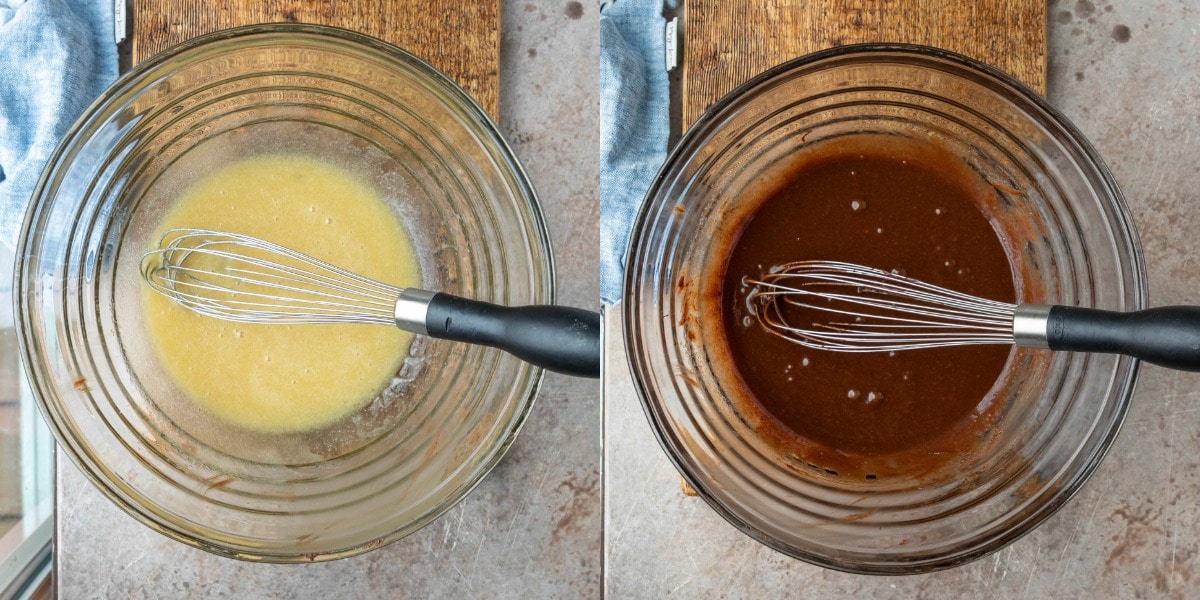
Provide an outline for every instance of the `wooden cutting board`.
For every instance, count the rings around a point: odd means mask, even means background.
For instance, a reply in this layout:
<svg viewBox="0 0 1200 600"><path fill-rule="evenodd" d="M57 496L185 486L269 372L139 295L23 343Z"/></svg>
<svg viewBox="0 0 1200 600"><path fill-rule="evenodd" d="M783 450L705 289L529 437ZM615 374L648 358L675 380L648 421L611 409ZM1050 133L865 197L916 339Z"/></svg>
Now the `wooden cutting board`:
<svg viewBox="0 0 1200 600"><path fill-rule="evenodd" d="M325 24L353 30L390 42L426 60L464 88L495 119L498 115L499 0L221 0L132 0L131 61L136 64L173 45L201 34L243 25L277 22L295 22Z"/></svg>
<svg viewBox="0 0 1200 600"><path fill-rule="evenodd" d="M686 130L700 115L704 109L741 83L772 66L821 49L860 42L895 42L931 45L966 55L1010 73L1044 95L1046 76L1046 5L1044 0L989 0L981 3L958 0L684 0L681 97L681 123Z"/></svg>

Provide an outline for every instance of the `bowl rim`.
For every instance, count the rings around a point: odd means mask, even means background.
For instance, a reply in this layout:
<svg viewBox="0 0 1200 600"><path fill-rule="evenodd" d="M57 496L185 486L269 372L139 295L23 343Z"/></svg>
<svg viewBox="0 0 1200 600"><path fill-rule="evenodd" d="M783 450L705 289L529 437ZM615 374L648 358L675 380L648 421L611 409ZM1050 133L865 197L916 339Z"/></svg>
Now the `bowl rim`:
<svg viewBox="0 0 1200 600"><path fill-rule="evenodd" d="M53 174L57 172L65 156L81 141L81 133L115 100L144 83L147 74L180 57L227 42L251 38L277 36L324 41L333 40L347 46L368 49L407 68L448 94L450 102L475 124L498 151L497 167L509 173L519 196L519 210L534 247L544 250L530 258L542 281L533 292L544 297L547 304L556 303L557 281L553 247L543 210L529 176L491 116L460 85L426 61L394 44L348 29L326 25L302 23L270 23L236 27L203 34L170 47L141 62L112 82L82 111L60 138L44 167L30 197L16 244L19 258L32 256L36 218ZM126 485L115 486L107 467L93 456L72 434L74 430L47 399L56 395L51 379L43 376L45 358L37 349L41 344L35 340L38 327L30 318L28 288L31 284L28 262L13 269L13 293L19 355L25 375L47 425L67 457L102 494L137 521L170 538L220 556L255 562L288 563L320 562L353 556L390 544L426 526L456 506L478 486L508 452L526 422L544 383L545 370L529 364L529 392L520 398L509 433L495 440L495 449L489 459L479 464L478 476L468 482L451 499L414 522L399 535L400 530L348 547L313 553L284 553L217 542L186 531L168 512L153 508L126 496Z"/></svg>
<svg viewBox="0 0 1200 600"><path fill-rule="evenodd" d="M1033 105L1065 133L1068 141L1076 145L1093 165L1113 199L1115 232L1129 241L1131 251L1131 276L1134 292L1130 299L1134 309L1145 308L1148 296L1146 270L1141 242L1130 209L1113 175L1093 145L1071 121L1031 87L1002 70L956 52L920 44L870 42L828 48L780 63L747 80L706 108L669 151L666 159L654 176L635 215L623 261L625 268L621 297L622 333L628 367L642 408L656 440L681 477L725 521L754 540L778 552L829 569L858 574L883 575L905 575L932 572L967 564L1000 550L1034 530L1074 497L1090 478L1108 452L1124 424L1139 378L1141 361L1132 358L1129 375L1116 396L1120 400L1113 424L1099 442L1098 450L1052 501L1025 515L1012 529L978 543L967 552L922 563L862 563L799 551L773 538L720 502L676 450L671 435L656 409L655 391L646 388L651 379L649 368L636 351L645 347L638 335L641 328L632 303L638 257L648 252L641 243L650 227L651 199L657 196L676 166L685 162L696 144L715 125L717 118L752 90L776 78L821 62L849 56L875 54L893 58L911 58L927 62L943 62L982 76Z"/></svg>

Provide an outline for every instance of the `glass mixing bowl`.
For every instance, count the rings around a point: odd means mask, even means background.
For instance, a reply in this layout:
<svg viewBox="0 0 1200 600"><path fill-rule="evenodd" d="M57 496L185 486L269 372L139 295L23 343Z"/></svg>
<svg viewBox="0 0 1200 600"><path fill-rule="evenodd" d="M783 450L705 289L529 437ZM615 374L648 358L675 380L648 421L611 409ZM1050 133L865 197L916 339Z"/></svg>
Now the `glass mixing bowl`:
<svg viewBox="0 0 1200 600"><path fill-rule="evenodd" d="M745 533L776 550L819 565L852 572L902 574L957 566L1005 546L1047 518L1084 484L1115 437L1128 408L1138 369L1137 361L1124 357L1016 349L994 390L1003 404L997 421L983 433L976 450L958 457L938 475L857 480L842 476L772 446L756 434L753 416L739 413L735 380L716 314L727 245L746 218L754 183L770 176L792 155L841 136L864 134L901 136L949 149L996 191L985 207L1010 255L1020 300L1136 311L1146 305L1145 270L1131 218L1111 174L1082 135L1038 95L1004 74L962 56L915 46L867 45L835 49L788 62L753 79L710 108L689 131L659 173L636 220L629 251L624 296L624 335L637 388L656 436L683 476L718 513Z"/></svg>
<svg viewBox="0 0 1200 600"><path fill-rule="evenodd" d="M199 410L176 388L149 347L140 312L140 261L159 220L191 183L225 164L265 153L293 153L339 165L373 185L393 208L417 249L423 287L506 305L553 303L553 264L543 218L528 180L491 120L463 91L426 63L390 45L347 31L307 25L271 25L236 29L198 38L149 60L118 81L95 102L65 136L33 197L20 242L21 261L15 283L22 349L40 406L66 453L104 493L132 516L175 539L215 553L248 560L287 562L323 560L353 555L398 539L436 518L472 489L507 450L532 406L542 372L497 350L418 337L391 384L362 410L333 425L302 434L269 434L237 429Z"/></svg>

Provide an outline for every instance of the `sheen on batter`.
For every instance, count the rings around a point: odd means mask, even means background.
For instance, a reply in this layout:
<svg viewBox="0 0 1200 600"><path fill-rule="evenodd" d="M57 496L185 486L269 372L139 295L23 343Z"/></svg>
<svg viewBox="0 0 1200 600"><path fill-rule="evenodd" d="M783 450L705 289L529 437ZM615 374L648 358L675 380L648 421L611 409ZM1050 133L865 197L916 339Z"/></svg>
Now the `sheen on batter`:
<svg viewBox="0 0 1200 600"><path fill-rule="evenodd" d="M766 415L764 434L822 470L864 478L934 471L968 448L988 420L980 417L990 409L989 393L1008 361L1010 347L984 346L869 354L836 353L805 348L770 334L747 314L745 276L759 276L774 265L799 260L838 260L890 270L962 292L1006 302L1014 302L1013 276L1004 246L979 206L987 199L960 160L948 154L905 152L905 144L858 139L852 142L834 143L799 164L752 214L733 243L722 285L722 321L729 352L750 400L747 409Z"/></svg>
<svg viewBox="0 0 1200 600"><path fill-rule="evenodd" d="M407 352L412 335L395 328L361 325L260 325L233 323L194 314L146 288L143 294L144 315L149 337L162 365L185 394L206 411L224 421L251 430L268 433L286 433L312 430L335 422L360 409L389 383ZM185 193L160 224L156 241L165 230L178 227L202 228L245 234L275 242L356 272L399 287L419 287L420 279L413 248L396 216L372 188L343 169L300 156L278 155L248 159L207 175Z"/></svg>

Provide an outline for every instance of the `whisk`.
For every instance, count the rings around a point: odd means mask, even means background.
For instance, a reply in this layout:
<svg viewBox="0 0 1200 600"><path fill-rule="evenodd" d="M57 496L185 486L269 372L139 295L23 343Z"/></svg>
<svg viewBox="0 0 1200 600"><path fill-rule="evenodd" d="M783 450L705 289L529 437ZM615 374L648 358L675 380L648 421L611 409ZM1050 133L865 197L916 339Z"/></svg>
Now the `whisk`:
<svg viewBox="0 0 1200 600"><path fill-rule="evenodd" d="M1124 354L1176 370L1200 371L1200 306L1171 306L1126 313L1058 305L1011 304L979 298L889 272L850 263L827 261L799 261L776 266L758 279L746 278L745 283L751 286L746 305L767 331L806 347L843 352L883 352L982 344L1005 344L1054 350Z"/></svg>
<svg viewBox="0 0 1200 600"><path fill-rule="evenodd" d="M171 229L164 234L158 248L143 255L141 266L143 280L154 290L196 313L229 321L266 324L316 324L357 323L391 325L417 334L499 348L535 365L569 375L597 378L600 371L600 314L571 307L541 305L509 307L424 290L391 286L349 271L288 248L251 236L200 229Z"/></svg>

